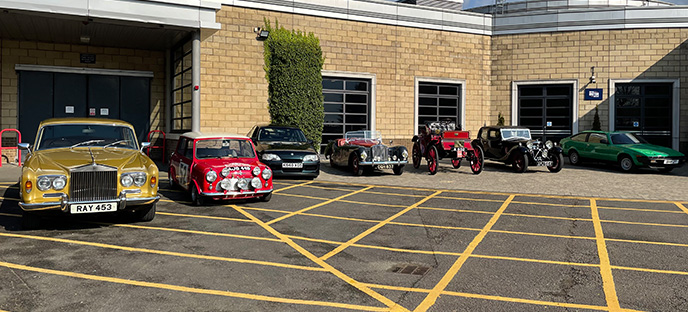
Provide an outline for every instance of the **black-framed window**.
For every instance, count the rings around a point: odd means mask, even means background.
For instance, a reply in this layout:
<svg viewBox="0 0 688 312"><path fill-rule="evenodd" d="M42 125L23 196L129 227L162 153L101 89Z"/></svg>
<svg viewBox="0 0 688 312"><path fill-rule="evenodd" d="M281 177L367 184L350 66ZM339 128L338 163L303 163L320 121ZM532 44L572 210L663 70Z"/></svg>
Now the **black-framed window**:
<svg viewBox="0 0 688 312"><path fill-rule="evenodd" d="M323 77L324 113L324 124L321 151L325 147L330 140L342 138L347 131L366 130L370 129L371 101L371 81L367 79L361 79L341 77Z"/></svg>
<svg viewBox="0 0 688 312"><path fill-rule="evenodd" d="M188 40L171 51L172 64L171 73L172 71L171 117L170 115L172 132L185 132L191 130L192 116L192 94L193 90L192 85L192 41Z"/></svg>
<svg viewBox="0 0 688 312"><path fill-rule="evenodd" d="M417 131L420 132L426 121L452 120L457 126L457 128L461 128L461 93L462 85L458 84L419 82L418 87L418 114L417 119L418 127Z"/></svg>
<svg viewBox="0 0 688 312"><path fill-rule="evenodd" d="M673 118L672 114L673 106L673 83L617 83L615 86L615 101L614 105L615 115L615 130L633 131L640 135L651 143L668 147L672 147L672 136Z"/></svg>
<svg viewBox="0 0 688 312"><path fill-rule="evenodd" d="M544 84L540 85L522 85L518 86L518 125L527 127L531 130L531 134L534 138L557 141L572 134L573 124L573 84Z"/></svg>

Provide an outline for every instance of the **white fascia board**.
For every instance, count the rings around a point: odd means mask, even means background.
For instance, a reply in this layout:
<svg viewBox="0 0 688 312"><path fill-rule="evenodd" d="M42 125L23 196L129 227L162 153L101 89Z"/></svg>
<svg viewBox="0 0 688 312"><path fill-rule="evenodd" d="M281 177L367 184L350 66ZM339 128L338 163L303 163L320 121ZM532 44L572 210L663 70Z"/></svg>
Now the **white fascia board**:
<svg viewBox="0 0 688 312"><path fill-rule="evenodd" d="M6 0L0 0L0 8L5 9L10 9L48 13L74 15L84 16L88 15L88 0L63 0L59 1L39 0L10 1Z"/></svg>
<svg viewBox="0 0 688 312"><path fill-rule="evenodd" d="M119 1L97 0L90 0L88 4L89 6L89 16L100 18L131 21L145 23L149 23L187 27L200 28L204 24L208 26L216 26L219 30L219 24L215 23L215 9L198 7L200 1L195 1L196 5L191 6L181 3L172 3L168 1ZM207 21L202 21L200 12L204 10L212 14L204 14L203 17L210 19Z"/></svg>
<svg viewBox="0 0 688 312"><path fill-rule="evenodd" d="M305 15L341 19L348 19L348 0L295 0L294 3L293 13Z"/></svg>

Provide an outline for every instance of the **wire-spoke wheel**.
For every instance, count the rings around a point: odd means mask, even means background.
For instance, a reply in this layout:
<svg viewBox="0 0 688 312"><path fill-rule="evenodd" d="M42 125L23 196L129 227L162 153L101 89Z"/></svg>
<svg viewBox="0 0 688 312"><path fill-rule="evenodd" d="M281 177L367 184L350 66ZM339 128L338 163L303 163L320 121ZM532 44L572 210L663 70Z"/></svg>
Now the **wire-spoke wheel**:
<svg viewBox="0 0 688 312"><path fill-rule="evenodd" d="M484 156L483 151L480 145L475 144L474 146L473 144L473 156L470 162L470 166L473 173L476 174L480 174L482 171L484 167Z"/></svg>
<svg viewBox="0 0 688 312"><path fill-rule="evenodd" d="M520 152L516 152L513 157L514 157L513 162L513 167L515 171L515 172L520 173L527 171L528 165L528 158L524 153Z"/></svg>
<svg viewBox="0 0 688 312"><path fill-rule="evenodd" d="M419 168L421 160L421 153L420 144L417 142L415 142L412 149L412 157L413 167L417 169L418 168Z"/></svg>
<svg viewBox="0 0 688 312"><path fill-rule="evenodd" d="M431 145L428 149L428 155L427 159L428 165L428 169L431 175L433 175L437 173L438 169L438 153L437 148L433 145Z"/></svg>

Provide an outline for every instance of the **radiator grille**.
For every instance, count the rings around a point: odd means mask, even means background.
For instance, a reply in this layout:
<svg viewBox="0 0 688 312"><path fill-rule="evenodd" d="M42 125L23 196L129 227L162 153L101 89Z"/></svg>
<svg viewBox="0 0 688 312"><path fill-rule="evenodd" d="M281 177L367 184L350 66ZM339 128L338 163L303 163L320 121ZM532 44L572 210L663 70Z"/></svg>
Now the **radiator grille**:
<svg viewBox="0 0 688 312"><path fill-rule="evenodd" d="M70 187L71 201L87 201L112 200L117 198L117 170L109 170L107 171L94 171L72 172L70 180Z"/></svg>
<svg viewBox="0 0 688 312"><path fill-rule="evenodd" d="M375 161L387 161L389 157L388 154L388 148L384 145L379 144L381 145L374 145L371 147L372 151L373 159Z"/></svg>

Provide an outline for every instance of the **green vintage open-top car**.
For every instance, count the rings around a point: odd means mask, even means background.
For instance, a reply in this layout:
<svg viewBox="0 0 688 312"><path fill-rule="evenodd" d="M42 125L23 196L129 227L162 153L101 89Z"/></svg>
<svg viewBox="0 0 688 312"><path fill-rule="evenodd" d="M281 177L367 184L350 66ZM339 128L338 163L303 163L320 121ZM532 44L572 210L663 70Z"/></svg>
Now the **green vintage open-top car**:
<svg viewBox="0 0 688 312"><path fill-rule="evenodd" d="M88 118L63 118L46 120L40 123L34 146L21 142L20 147L28 151L29 155L24 164L20 184L20 206L24 212L23 225L27 228L40 226L40 219L37 214L53 211L65 214L81 214L119 212L127 213L133 218L140 221L149 221L153 219L156 211L155 204L159 200L158 189L158 169L154 162L142 152L131 124L119 120ZM145 147L150 144L146 142L141 145Z"/></svg>
<svg viewBox="0 0 688 312"><path fill-rule="evenodd" d="M656 168L663 172L668 172L677 167L681 166L686 160L685 155L671 148L650 144L641 137L629 132L584 131L563 139L560 142L565 154L568 155L571 165L578 165L584 160L593 160L618 164L622 170L628 172L640 167Z"/></svg>

